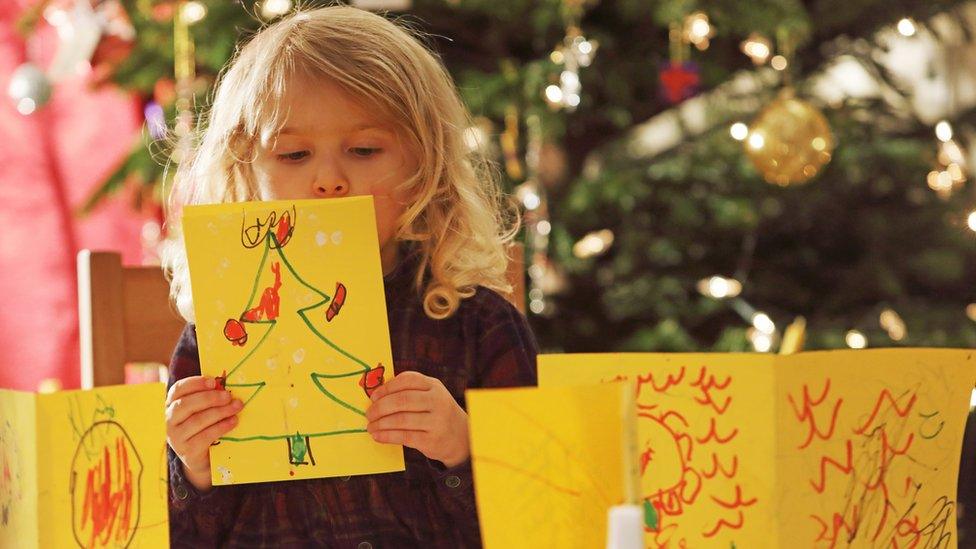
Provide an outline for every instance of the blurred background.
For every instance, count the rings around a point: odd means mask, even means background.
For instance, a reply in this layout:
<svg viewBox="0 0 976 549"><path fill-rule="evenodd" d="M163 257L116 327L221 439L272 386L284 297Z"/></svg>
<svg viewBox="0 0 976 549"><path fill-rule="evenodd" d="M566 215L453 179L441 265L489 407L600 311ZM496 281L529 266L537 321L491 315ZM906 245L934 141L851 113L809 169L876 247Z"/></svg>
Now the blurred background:
<svg viewBox="0 0 976 549"><path fill-rule="evenodd" d="M545 351L779 351L788 325L805 323L806 350L900 346L969 347L976 345L976 199L971 181L976 163L976 2L938 0L363 0L351 4L385 12L421 30L449 67L475 119L466 134L471 149L482 149L497 160L506 186L524 208L528 317ZM82 248L118 250L127 264L154 264L164 229L161 203L167 163L178 162L201 112L205 111L215 76L241 37L295 8L291 0L0 0L0 331L0 386L32 390L48 378L65 387L78 387L78 331L75 253Z"/></svg>
<svg viewBox="0 0 976 549"><path fill-rule="evenodd" d="M839 0L605 1L369 0L353 4L385 11L421 30L449 66L476 121L467 133L471 148L484 148L501 166L506 186L524 206L529 318L543 348L552 351L777 351L786 325L804 316L807 349L907 346L973 346L976 342L976 199L969 181L976 156L976 48L972 43L976 2ZM0 222L1 348L10 367L0 368L0 385L33 388L46 377L77 385L74 254L80 248L121 250L126 264L153 263L162 233L161 191L167 162L177 161L215 79L242 35L293 9L292 1L6 0L0 8L0 76L6 96L0 103Z"/></svg>

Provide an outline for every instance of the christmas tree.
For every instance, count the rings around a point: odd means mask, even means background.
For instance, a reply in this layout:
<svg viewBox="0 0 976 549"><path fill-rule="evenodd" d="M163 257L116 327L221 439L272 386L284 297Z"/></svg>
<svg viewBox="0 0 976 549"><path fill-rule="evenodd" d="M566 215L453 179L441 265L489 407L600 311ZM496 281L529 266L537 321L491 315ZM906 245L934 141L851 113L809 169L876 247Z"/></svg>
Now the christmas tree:
<svg viewBox="0 0 976 549"><path fill-rule="evenodd" d="M258 397L264 388L286 393L297 382L312 383L326 399L323 403L331 406L313 405L317 415L326 418L330 428L317 432L235 434L220 439L233 442L256 440L284 439L288 443L289 458L292 465L315 465L310 438L364 432L365 409L327 387L332 382L357 384L369 396L382 382L385 369L381 364L374 367L344 349L327 336L328 325L336 319L346 300L347 288L338 281L332 297L305 281L285 255L285 249L295 231L296 210L279 212L272 212L266 219L256 218L252 224L242 223L241 240L244 247L261 251L252 289L240 317L226 320L223 332L229 345L251 348L240 361L218 378L222 386L238 395L246 405ZM342 366L334 366L326 372L312 371L291 376L292 362L287 363L288 374L284 377L275 376L278 387L264 379L253 380L264 376L281 352L281 348L261 349L279 324L297 326L315 336L311 341L331 349L352 370L336 372ZM304 362L306 346L294 347L291 358L297 367ZM310 303L300 308L281 307L283 295L286 303ZM263 331L258 340L249 344L249 331ZM290 401L293 408L298 408L297 398ZM342 411L353 412L353 416L347 416ZM285 425L288 421L284 416L280 423Z"/></svg>
<svg viewBox="0 0 976 549"><path fill-rule="evenodd" d="M936 112L904 107L923 100L883 58L897 54L913 41L946 56L925 61L946 75L964 62L969 19L963 1L914 2L768 0L764 2L670 0L649 5L635 0L552 1L421 0L391 4L397 18L417 28L443 57L478 122L469 132L473 147L484 147L504 165L505 183L525 204L531 320L543 347L556 351L773 349L784 326L800 315L808 320L807 348L831 348L853 344L959 346L976 344L976 327L965 312L974 295L968 283L976 273L967 218L971 208L966 190L968 133L974 121L972 106L958 101ZM196 112L204 112L215 77L242 37L294 9L290 0L220 2L122 1L135 37L122 54L108 56L113 81L146 97L147 137L88 204L127 184L161 188L166 157L179 162L181 142L192 129ZM803 186L771 186L730 131L743 132L786 86L828 119L829 161ZM821 90L842 85L817 79L842 60L859 65L882 91L861 96ZM739 285L739 296L698 291L703 279ZM956 135L941 143L932 132L939 116ZM169 124L173 127L169 140L156 130Z"/></svg>

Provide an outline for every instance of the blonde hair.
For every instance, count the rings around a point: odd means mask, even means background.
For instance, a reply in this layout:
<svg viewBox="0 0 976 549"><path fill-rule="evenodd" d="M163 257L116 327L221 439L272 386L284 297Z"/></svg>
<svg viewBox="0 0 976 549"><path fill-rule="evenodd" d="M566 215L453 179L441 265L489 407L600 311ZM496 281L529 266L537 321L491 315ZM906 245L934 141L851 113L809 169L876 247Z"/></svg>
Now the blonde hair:
<svg viewBox="0 0 976 549"><path fill-rule="evenodd" d="M289 78L299 75L326 78L392 120L419 162L416 174L403 184L402 193L412 199L398 223L396 239L416 242L419 261L413 280L427 315L436 320L453 316L463 299L474 295L478 285L504 293L513 291L505 276L508 260L507 247L518 228L518 217L498 189L497 174L482 154L468 151L462 133L472 122L443 63L409 30L378 15L352 7L334 6L294 13L260 31L238 51L219 77L209 114L199 128L198 144L177 167L170 195L168 229L170 237L161 254L163 265L171 279L171 296L181 314L190 322L194 319L188 267L179 221L182 205L233 202L258 199L251 163L262 131L280 127L280 102Z"/></svg>

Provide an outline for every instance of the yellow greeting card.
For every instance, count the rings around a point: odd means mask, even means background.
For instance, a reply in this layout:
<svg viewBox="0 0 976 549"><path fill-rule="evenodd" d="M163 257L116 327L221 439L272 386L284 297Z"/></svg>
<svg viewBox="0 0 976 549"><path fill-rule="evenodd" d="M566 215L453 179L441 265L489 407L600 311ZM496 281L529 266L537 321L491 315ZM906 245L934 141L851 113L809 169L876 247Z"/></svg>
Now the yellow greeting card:
<svg viewBox="0 0 976 549"><path fill-rule="evenodd" d="M606 544L607 511L613 506L628 502L636 497L637 472L632 459L635 423L632 389L627 383L583 387L470 390L466 394L470 423L471 450L482 539L487 548L529 548L542 547L583 548L602 547Z"/></svg>
<svg viewBox="0 0 976 549"><path fill-rule="evenodd" d="M886 350L800 353L782 365L777 387L778 506L787 511L778 517L780 547L799 539L808 547L955 547L958 541L956 496L963 433L976 373L972 351L968 350Z"/></svg>
<svg viewBox="0 0 976 549"><path fill-rule="evenodd" d="M0 547L99 547L163 548L169 546L166 445L164 412L165 387L159 383L106 387L83 391L69 391L41 395L0 390L0 528Z"/></svg>
<svg viewBox="0 0 976 549"><path fill-rule="evenodd" d="M539 384L548 387L628 380L634 382L637 411L637 456L641 477L640 505L644 508L647 547L732 547L768 547L774 519L772 504L775 443L772 412L774 403L773 356L736 354L691 355L673 354L575 354L539 356Z"/></svg>
<svg viewBox="0 0 976 549"><path fill-rule="evenodd" d="M539 386L559 386L633 379L638 411L638 454L640 462L647 547L838 547L952 546L956 539L955 496L963 429L976 374L971 350L890 350L816 352L782 356L751 354L625 354L551 355L539 357Z"/></svg>
<svg viewBox="0 0 976 549"><path fill-rule="evenodd" d="M184 214L184 236L189 261L202 373L220 378L227 389L245 402L238 426L211 448L211 470L214 485L366 474L404 470L402 447L375 443L367 433L365 414L371 392L394 374L372 197L342 199L254 202L188 207Z"/></svg>

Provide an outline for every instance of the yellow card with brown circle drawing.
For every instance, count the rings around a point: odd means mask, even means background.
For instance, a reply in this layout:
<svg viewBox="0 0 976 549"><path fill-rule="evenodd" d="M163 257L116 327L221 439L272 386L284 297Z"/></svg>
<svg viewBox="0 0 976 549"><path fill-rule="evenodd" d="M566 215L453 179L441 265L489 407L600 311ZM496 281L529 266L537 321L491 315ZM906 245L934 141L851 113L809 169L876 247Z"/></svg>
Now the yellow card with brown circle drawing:
<svg viewBox="0 0 976 549"><path fill-rule="evenodd" d="M107 547L164 548L169 546L168 499L168 477L164 412L165 388L161 382L42 394L0 390L0 547Z"/></svg>

